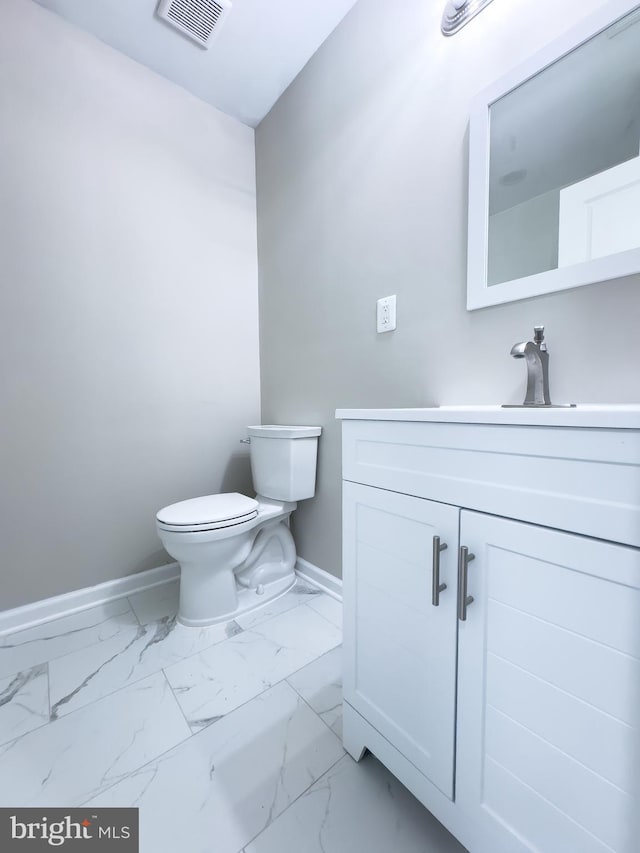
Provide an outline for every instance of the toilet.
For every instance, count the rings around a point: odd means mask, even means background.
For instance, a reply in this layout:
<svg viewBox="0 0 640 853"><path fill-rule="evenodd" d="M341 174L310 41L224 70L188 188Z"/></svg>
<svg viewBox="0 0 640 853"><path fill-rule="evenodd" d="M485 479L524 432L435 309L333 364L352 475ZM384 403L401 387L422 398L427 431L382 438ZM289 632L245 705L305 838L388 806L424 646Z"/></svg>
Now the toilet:
<svg viewBox="0 0 640 853"><path fill-rule="evenodd" d="M170 505L160 510L156 517L158 534L166 551L180 564L181 572L178 621L186 626L199 627L226 621L260 606L290 589L295 581L296 549L289 527L289 517L296 508L297 501L313 497L315 493L317 445L321 427L264 425L247 427L253 484L257 493L255 499L238 493L226 493L199 497Z"/></svg>

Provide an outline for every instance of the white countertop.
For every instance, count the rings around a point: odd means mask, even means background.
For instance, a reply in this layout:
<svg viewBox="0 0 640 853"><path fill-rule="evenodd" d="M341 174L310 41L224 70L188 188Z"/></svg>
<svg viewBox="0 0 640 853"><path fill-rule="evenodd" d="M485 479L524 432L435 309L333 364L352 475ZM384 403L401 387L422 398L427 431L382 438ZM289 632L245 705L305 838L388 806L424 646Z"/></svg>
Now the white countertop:
<svg viewBox="0 0 640 853"><path fill-rule="evenodd" d="M499 405L444 406L423 408L336 409L336 418L346 420L372 420L492 424L629 429L640 429L640 404L612 405L579 404L574 408L503 408Z"/></svg>

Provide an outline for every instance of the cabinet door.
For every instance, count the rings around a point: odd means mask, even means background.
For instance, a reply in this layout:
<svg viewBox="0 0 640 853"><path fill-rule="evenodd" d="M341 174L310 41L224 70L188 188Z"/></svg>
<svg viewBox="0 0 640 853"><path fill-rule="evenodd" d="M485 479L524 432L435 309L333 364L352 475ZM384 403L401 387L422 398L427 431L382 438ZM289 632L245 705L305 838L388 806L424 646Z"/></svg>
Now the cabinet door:
<svg viewBox="0 0 640 853"><path fill-rule="evenodd" d="M457 508L376 488L345 482L343 491L344 509L344 566L343 573L345 669L344 698L447 796L453 798L454 739L455 735L456 609L457 578L456 565L459 512ZM441 582L446 585L436 607L432 602L433 537L438 535L447 548L439 553Z"/></svg>
<svg viewBox="0 0 640 853"><path fill-rule="evenodd" d="M468 593L474 600L468 605L467 620L459 623L457 758L456 799L477 828L478 853L517 853L524 850L545 853L637 853L640 750L638 722L640 703L640 550L476 513L462 511L460 542L476 555L468 569Z"/></svg>

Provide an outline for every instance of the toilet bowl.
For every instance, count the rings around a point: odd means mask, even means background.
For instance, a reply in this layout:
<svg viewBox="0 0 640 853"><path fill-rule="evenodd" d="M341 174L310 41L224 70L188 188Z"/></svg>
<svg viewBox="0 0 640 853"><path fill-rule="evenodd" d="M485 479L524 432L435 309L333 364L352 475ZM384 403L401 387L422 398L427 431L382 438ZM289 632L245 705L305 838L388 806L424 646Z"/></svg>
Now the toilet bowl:
<svg viewBox="0 0 640 853"><path fill-rule="evenodd" d="M179 620L184 625L198 627L225 621L260 606L287 591L295 581L296 549L288 523L298 501L314 496L318 437L322 428L266 425L248 427L252 475L257 493L255 499L235 492L200 497L169 505L158 512L156 518L158 534L166 551L181 565Z"/></svg>

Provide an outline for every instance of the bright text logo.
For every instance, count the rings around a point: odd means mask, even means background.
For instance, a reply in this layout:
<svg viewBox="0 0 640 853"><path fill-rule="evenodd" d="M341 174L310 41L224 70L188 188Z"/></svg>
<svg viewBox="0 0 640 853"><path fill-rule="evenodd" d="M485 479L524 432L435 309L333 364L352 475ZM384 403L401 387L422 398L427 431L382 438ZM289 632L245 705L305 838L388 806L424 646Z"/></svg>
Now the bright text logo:
<svg viewBox="0 0 640 853"><path fill-rule="evenodd" d="M80 809L5 809L0 809L0 850L5 853L33 853L54 848L69 851L100 851L118 853L138 853L138 810L134 808L106 808L87 812Z"/></svg>

